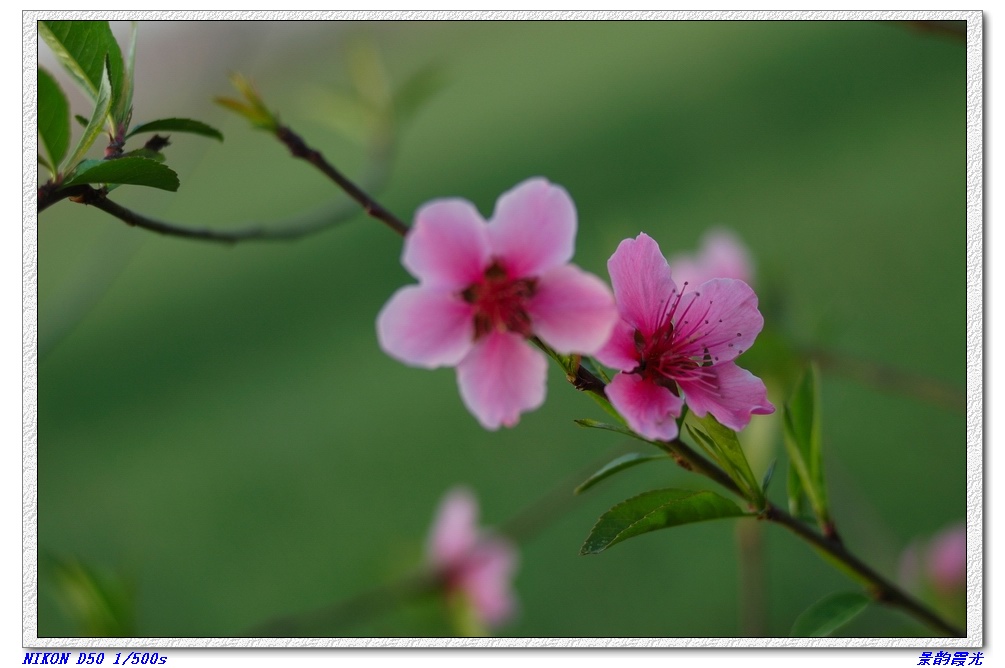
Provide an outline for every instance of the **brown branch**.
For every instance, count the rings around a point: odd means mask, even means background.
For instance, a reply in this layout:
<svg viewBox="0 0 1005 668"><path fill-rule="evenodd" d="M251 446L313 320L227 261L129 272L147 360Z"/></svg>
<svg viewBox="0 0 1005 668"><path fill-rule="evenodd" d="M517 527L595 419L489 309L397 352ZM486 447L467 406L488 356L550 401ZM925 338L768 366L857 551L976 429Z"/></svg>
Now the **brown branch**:
<svg viewBox="0 0 1005 668"><path fill-rule="evenodd" d="M761 516L765 520L780 524L813 545L836 559L870 584L871 593L878 602L900 608L941 632L950 637L966 637L966 632L948 623L929 609L886 579L850 552L838 541L830 540L812 530L806 525L769 502Z"/></svg>
<svg viewBox="0 0 1005 668"><path fill-rule="evenodd" d="M61 189L58 184L48 182L38 190L38 213L56 203L66 199L93 206L129 225L167 236L211 242L230 244L246 241L288 241L300 239L324 230L357 214L356 206L341 206L320 215L293 222L269 225L250 225L232 230L220 230L208 228L195 228L154 219L131 210L109 199L106 191L84 184ZM305 160L321 171L370 215L382 221L403 237L407 233L408 227L380 205L326 161L321 153L307 146L301 138L284 125L275 130L275 136L286 145L294 156ZM372 187L378 187L384 180L386 170L383 166L391 147L385 142L381 142L375 151Z"/></svg>
<svg viewBox="0 0 1005 668"><path fill-rule="evenodd" d="M966 391L931 377L904 370L885 364L857 358L851 355L817 348L809 348L804 353L805 357L818 363L822 370L842 375L886 391L907 395L926 402L959 412L966 412Z"/></svg>

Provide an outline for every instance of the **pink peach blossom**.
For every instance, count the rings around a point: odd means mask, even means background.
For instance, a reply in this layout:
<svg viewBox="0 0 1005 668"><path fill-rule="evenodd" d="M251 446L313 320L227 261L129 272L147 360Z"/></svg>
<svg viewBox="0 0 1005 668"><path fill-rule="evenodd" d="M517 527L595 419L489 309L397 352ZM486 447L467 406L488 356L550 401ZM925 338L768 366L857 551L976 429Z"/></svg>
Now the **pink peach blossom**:
<svg viewBox="0 0 1005 668"><path fill-rule="evenodd" d="M575 206L565 190L540 177L523 182L498 198L492 218L487 224L471 203L461 199L436 200L421 207L405 242L401 263L420 283L398 289L377 317L378 343L387 354L409 365L427 368L455 366L462 401L484 428L515 425L521 413L538 408L545 399L546 358L525 340L536 336L561 354L593 354L605 343L618 316L609 288L598 278L570 264L577 226Z"/></svg>
<svg viewBox="0 0 1005 668"><path fill-rule="evenodd" d="M467 597L480 624L489 627L498 627L512 617L516 607L511 584L518 560L516 549L509 540L480 531L477 525L478 505L474 496L467 488L459 487L448 492L441 502L431 531L427 548L427 560L440 576L448 595L459 594Z"/></svg>
<svg viewBox="0 0 1005 668"><path fill-rule="evenodd" d="M723 228L713 228L703 236L701 246L695 254L677 254L671 257L669 261L675 281L679 284L687 283L693 287L715 278L731 278L743 281L749 284L753 282L754 270L749 251L736 235Z"/></svg>
<svg viewBox="0 0 1005 668"><path fill-rule="evenodd" d="M928 583L938 592L945 595L961 591L966 583L967 558L966 543L967 538L965 523L960 522L945 528L929 540L914 540L902 553L899 566L899 579L903 585L915 590L921 589L923 583Z"/></svg>
<svg viewBox="0 0 1005 668"><path fill-rule="evenodd" d="M620 371L606 388L607 397L633 430L647 438L669 440L678 435L677 419L685 402L699 418L711 413L724 425L738 431L747 425L752 414L771 414L775 407L767 400L765 383L737 365L733 360L752 345L763 324L754 291L742 280L715 278L688 292L688 282L678 289L657 243L644 233L633 239L623 240L607 264L621 318L608 341L595 357L603 363Z"/></svg>

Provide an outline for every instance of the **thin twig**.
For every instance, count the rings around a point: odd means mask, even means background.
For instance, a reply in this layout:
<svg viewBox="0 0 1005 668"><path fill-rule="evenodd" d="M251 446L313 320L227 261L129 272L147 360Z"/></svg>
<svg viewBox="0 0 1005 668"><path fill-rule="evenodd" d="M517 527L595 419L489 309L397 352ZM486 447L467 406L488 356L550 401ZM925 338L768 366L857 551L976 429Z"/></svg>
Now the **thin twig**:
<svg viewBox="0 0 1005 668"><path fill-rule="evenodd" d="M893 584L851 553L841 543L828 539L769 502L762 515L763 519L780 524L844 564L869 583L873 597L880 602L901 608L949 637L967 637L965 632L944 620L921 603Z"/></svg>
<svg viewBox="0 0 1005 668"><path fill-rule="evenodd" d="M167 236L218 243L231 244L247 241L290 241L300 239L325 230L358 214L357 203L368 214L382 221L403 237L408 230L407 226L375 202L361 189L330 165L319 152L307 146L300 137L284 126L280 126L275 134L290 150L293 155L312 164L353 198L355 205L348 202L322 214L299 218L292 221L269 225L250 225L230 230L190 227L151 218L127 208L109 199L107 191L84 184L61 189L55 184L47 183L38 190L38 213L65 198L97 208L129 225ZM386 177L386 162L391 149L389 144L383 143L375 151L369 188L379 188Z"/></svg>
<svg viewBox="0 0 1005 668"><path fill-rule="evenodd" d="M804 353L807 358L817 362L822 370L842 375L886 391L907 395L923 401L962 413L966 412L966 394L964 390L934 378L901 369L885 364L858 358L851 355L818 348L809 348Z"/></svg>

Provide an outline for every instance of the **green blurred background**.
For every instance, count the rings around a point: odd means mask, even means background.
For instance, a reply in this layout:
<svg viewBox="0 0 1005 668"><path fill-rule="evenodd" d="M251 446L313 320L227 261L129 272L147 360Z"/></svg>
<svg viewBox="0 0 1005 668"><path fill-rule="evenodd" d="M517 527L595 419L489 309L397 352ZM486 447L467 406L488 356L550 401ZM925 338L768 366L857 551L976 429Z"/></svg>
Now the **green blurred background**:
<svg viewBox="0 0 1005 668"><path fill-rule="evenodd" d="M568 189L580 214L576 263L606 278L606 261L620 240L646 230L668 255L694 249L708 227L728 226L747 242L757 262L759 291L770 326L792 341L921 374L960 394L965 386L965 48L962 39L891 22L598 22L176 23L139 25L135 119L192 116L223 129L225 143L176 134L166 154L183 181L178 194L124 186L113 199L157 218L220 229L288 217L340 196L329 181L210 99L233 93L226 75L236 70L254 79L270 108L350 176L359 171L364 151L337 129L323 92L348 89L347 46L364 39L376 47L393 84L434 65L443 84L403 128L381 201L405 220L430 198L461 195L489 216L497 196L525 178L540 174ZM38 541L43 554L81 564L130 590L132 631L137 636L231 636L281 615L308 611L393 580L418 565L435 506L447 488L463 482L477 491L487 524L500 524L556 489L572 489L578 471L636 447L609 433L582 430L571 420L603 414L551 369L547 404L508 431L484 432L459 401L453 371L408 369L380 353L373 320L391 293L412 280L399 264L401 239L364 215L304 241L225 246L167 238L128 227L98 211L64 202L43 213L39 226ZM722 521L648 534L595 557L578 556L579 547L599 514L622 499L653 487L706 485L673 466L654 463L623 473L543 518L548 526L521 546L520 614L502 635L734 637L751 631L741 620L736 522ZM964 412L826 371L822 381L827 469L836 522L850 548L892 578L904 546L966 516ZM825 595L855 586L779 526L762 531L767 598L753 610L767 635L786 635L798 613ZM331 632L351 636L447 635L453 633L436 601L412 604ZM39 636L79 635L81 628L66 607L65 581L42 568L38 595ZM931 634L900 613L874 608L841 631L850 636ZM772 497L784 505L785 455L768 417L763 419L772 452L760 452L755 469L780 457ZM753 348L746 367L771 378L773 357ZM780 375L770 398L781 406L791 377Z"/></svg>

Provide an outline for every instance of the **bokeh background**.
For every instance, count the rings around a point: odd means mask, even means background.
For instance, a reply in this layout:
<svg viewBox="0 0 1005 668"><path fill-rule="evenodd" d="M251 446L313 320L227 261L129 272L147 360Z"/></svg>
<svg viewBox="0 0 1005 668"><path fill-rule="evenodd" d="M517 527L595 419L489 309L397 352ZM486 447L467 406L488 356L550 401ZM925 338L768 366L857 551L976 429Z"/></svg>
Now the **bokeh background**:
<svg viewBox="0 0 1005 668"><path fill-rule="evenodd" d="M965 45L961 37L894 22L598 22L188 22L139 24L135 119L189 116L221 128L226 142L175 134L167 159L183 180L178 194L124 186L113 199L156 218L223 229L283 219L342 197L321 175L211 100L233 92L227 75L236 70L254 79L269 107L351 177L363 170L367 150L345 132L353 121L331 95L351 91L353 49L373 49L392 88L430 67L423 104L395 128L394 152L379 200L405 220L430 198L461 195L489 215L499 193L538 174L567 188L579 209L577 264L606 278L606 260L621 239L646 230L668 254L695 249L707 228L728 226L747 243L758 265L756 283L772 333L750 351L746 366L770 379L774 404L781 406L794 378L792 358L777 351L817 349L843 357L822 369L825 452L834 516L848 546L892 578L905 546L965 518L966 468L962 393L965 386ZM459 482L477 491L487 524L503 524L529 507L542 526L521 544L520 613L500 634L533 637L786 635L798 613L823 596L856 586L779 526L760 527L763 599L741 584L737 522L721 521L649 534L587 558L578 549L599 514L626 497L655 487L706 485L670 464L647 463L572 499L577 474L637 446L609 433L580 429L572 419L604 415L551 369L547 403L511 430L483 431L459 401L453 370L424 371L403 366L380 353L373 330L376 314L395 289L412 280L399 264L401 239L363 214L305 240L225 246L156 236L69 201L43 212L38 230L38 448L39 636L86 634L88 615L108 618L105 633L173 637L233 636L280 616L317 609L401 577L420 564L426 532L441 494ZM438 600L417 601L329 630L345 636L436 636L454 633ZM840 632L848 636L930 635L901 613L873 608ZM785 453L771 418L759 418L755 469L780 459L771 497L784 505ZM875 363L903 371L910 392L887 386L902 376L880 368L879 383L859 377ZM110 611L86 600L92 576ZM73 113L91 111L74 96Z"/></svg>

